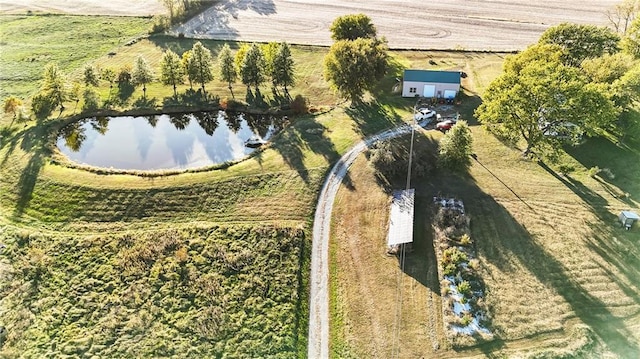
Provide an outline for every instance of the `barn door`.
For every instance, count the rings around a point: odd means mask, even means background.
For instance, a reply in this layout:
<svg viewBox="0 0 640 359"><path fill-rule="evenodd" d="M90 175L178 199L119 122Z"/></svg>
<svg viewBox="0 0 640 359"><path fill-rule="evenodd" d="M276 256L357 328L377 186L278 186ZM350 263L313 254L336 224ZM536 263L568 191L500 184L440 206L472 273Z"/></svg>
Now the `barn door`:
<svg viewBox="0 0 640 359"><path fill-rule="evenodd" d="M430 98L436 97L435 96L435 85L425 85L424 88L423 93L423 97Z"/></svg>

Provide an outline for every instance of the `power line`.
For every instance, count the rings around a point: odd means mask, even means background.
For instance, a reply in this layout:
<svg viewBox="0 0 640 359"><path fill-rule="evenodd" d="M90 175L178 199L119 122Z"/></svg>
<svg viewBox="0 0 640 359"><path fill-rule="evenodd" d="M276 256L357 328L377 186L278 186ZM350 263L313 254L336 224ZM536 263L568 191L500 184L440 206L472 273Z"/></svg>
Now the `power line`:
<svg viewBox="0 0 640 359"><path fill-rule="evenodd" d="M392 348L392 358L399 358L400 346L400 334L402 318L402 303L403 281L405 269L406 247L404 243L400 245L400 270L398 273L396 296L396 306L395 327ZM407 173L406 190L410 190L413 150L415 131L415 121L416 105L414 108L411 129L411 138Z"/></svg>

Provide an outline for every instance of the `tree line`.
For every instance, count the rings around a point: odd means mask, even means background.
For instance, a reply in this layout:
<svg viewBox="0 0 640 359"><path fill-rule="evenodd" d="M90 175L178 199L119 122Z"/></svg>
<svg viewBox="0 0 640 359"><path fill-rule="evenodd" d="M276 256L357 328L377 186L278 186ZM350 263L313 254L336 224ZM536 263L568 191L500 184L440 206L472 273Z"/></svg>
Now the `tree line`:
<svg viewBox="0 0 640 359"><path fill-rule="evenodd" d="M210 50L200 42L196 42L190 50L184 52L181 56L167 49L161 57L159 72L152 68L144 57L139 55L132 65L125 65L117 71L109 67L100 69L92 65L85 65L81 80L71 82L69 76L62 73L55 63L51 63L45 67L39 91L31 98L31 112L39 119L48 117L58 108L61 114L65 109L64 104L73 101L76 107L82 98L82 111L89 111L111 106L114 86L118 86L118 91L131 93L136 86L142 86L143 95L142 100L147 101L147 85L156 81L173 88L173 98L178 100L177 86L188 82L191 91L198 93L204 101L208 100L206 85L214 79L214 64L217 59L217 76L228 85L230 93L234 97L233 86L238 80L248 88L252 86L258 91L258 87L269 80L275 93L290 101L289 89L295 82L295 66L290 47L287 43L243 44L234 54L229 45L225 43L215 59ZM10 97L4 101L4 112L13 114L14 119L29 119L21 99ZM110 85L108 94L102 105L97 88L102 80ZM194 84L200 87L197 91L193 90Z"/></svg>

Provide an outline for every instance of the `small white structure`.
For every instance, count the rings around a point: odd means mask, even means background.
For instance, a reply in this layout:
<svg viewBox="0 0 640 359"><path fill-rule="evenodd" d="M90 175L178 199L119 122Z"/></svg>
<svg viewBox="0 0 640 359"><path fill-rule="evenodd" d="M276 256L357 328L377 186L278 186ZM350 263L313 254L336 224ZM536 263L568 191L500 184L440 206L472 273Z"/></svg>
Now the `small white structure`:
<svg viewBox="0 0 640 359"><path fill-rule="evenodd" d="M461 75L461 71L447 71L425 70L404 70L402 97L420 97L452 100L456 97L460 89Z"/></svg>
<svg viewBox="0 0 640 359"><path fill-rule="evenodd" d="M626 230L629 230L633 225L636 221L640 220L640 216L637 214L633 212L629 211L622 211L619 216L619 219L622 225L623 226L624 226Z"/></svg>
<svg viewBox="0 0 640 359"><path fill-rule="evenodd" d="M415 189L407 189L409 190L396 191L394 192L390 212L390 222L387 243L389 248L396 248L400 245L406 243L413 243L414 202L415 194Z"/></svg>

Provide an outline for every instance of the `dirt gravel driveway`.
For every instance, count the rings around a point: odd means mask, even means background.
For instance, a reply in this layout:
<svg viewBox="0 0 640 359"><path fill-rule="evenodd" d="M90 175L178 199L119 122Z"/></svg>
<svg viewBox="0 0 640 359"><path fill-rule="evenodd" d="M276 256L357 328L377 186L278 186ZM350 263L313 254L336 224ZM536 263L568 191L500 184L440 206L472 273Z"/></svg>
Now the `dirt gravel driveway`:
<svg viewBox="0 0 640 359"><path fill-rule="evenodd" d="M349 168L359 155L376 142L386 140L409 133L412 128L408 125L401 126L381 132L358 143L343 155L334 166L326 178L320 193L316 209L313 226L313 231L310 286L310 305L308 351L308 358L312 359L321 358L319 359L329 358L329 240L332 210L336 194Z"/></svg>
<svg viewBox="0 0 640 359"><path fill-rule="evenodd" d="M536 41L541 33L549 26L565 22L606 25L605 12L621 0L486 0L454 0L441 2L418 0L353 0L349 1L327 0L319 1L297 0L223 0L218 4L173 31L191 37L265 42L272 41L286 41L300 44L331 45L328 28L333 19L343 14L364 13L371 17L378 30L379 35L386 37L392 49L459 49L504 51L519 50Z"/></svg>

